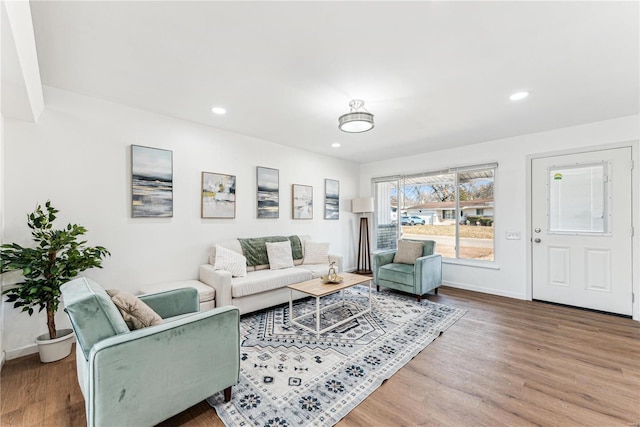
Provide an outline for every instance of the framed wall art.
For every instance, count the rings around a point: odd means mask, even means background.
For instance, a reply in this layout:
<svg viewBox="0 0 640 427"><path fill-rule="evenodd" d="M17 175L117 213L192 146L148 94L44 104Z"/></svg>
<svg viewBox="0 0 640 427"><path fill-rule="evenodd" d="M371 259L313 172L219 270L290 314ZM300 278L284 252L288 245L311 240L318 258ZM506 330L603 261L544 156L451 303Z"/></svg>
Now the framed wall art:
<svg viewBox="0 0 640 427"><path fill-rule="evenodd" d="M131 145L132 173L132 217L173 217L173 184L172 151L142 146Z"/></svg>
<svg viewBox="0 0 640 427"><path fill-rule="evenodd" d="M294 184L292 186L292 219L313 219L313 186Z"/></svg>
<svg viewBox="0 0 640 427"><path fill-rule="evenodd" d="M275 169L257 166L257 218L279 218L279 170Z"/></svg>
<svg viewBox="0 0 640 427"><path fill-rule="evenodd" d="M324 215L324 219L331 220L339 220L339 180L325 179L325 198Z"/></svg>
<svg viewBox="0 0 640 427"><path fill-rule="evenodd" d="M202 172L201 187L201 218L235 218L236 212L236 196L235 192L236 186L236 175L231 175L207 172Z"/></svg>

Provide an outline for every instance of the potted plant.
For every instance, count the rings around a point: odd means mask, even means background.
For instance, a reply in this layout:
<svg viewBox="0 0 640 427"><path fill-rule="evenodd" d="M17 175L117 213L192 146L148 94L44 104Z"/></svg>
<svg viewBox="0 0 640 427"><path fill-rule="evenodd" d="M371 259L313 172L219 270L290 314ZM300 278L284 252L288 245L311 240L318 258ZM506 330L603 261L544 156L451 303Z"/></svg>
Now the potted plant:
<svg viewBox="0 0 640 427"><path fill-rule="evenodd" d="M8 296L7 302L13 303L13 307L33 316L35 307L40 312L46 309L48 333L36 338L42 362L50 362L64 358L70 354L73 334L71 329L56 330L54 317L58 309L61 295L60 286L75 277L78 273L94 267L101 268L102 259L111 253L103 246L87 247L85 242L78 239L87 232L86 228L76 224L69 224L63 229L53 229L53 223L58 212L48 200L43 208L39 203L34 212L27 215L27 224L31 231L35 247L23 247L15 243L2 245L0 249L1 258L0 269L2 273L18 270L22 270L22 280L13 287L2 292Z"/></svg>

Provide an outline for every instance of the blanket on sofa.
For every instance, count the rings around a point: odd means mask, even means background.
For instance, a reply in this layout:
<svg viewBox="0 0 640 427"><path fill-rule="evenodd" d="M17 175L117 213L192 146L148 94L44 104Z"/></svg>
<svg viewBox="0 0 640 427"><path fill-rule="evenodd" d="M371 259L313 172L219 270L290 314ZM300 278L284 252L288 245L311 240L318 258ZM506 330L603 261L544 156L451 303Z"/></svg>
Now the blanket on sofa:
<svg viewBox="0 0 640 427"><path fill-rule="evenodd" d="M293 235L288 237L282 236L274 236L255 238L239 238L239 240L243 253L247 260L247 266L253 266L269 264L266 248L266 243L280 242L289 240L291 242L292 250L292 256L294 260L299 260L303 258L302 243L298 236Z"/></svg>

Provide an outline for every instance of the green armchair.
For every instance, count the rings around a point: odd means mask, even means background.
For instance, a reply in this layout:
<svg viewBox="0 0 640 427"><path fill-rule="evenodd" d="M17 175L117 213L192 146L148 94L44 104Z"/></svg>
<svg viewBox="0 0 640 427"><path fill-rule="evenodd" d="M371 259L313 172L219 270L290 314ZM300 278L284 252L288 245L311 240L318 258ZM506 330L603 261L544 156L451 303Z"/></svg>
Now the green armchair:
<svg viewBox="0 0 640 427"><path fill-rule="evenodd" d="M431 291L437 294L437 288L441 285L442 279L442 260L441 255L434 254L435 248L435 241L428 240L424 241L422 256L415 259L415 264L408 264L394 263L393 261L396 254L396 250L391 250L379 252L373 254L373 280L378 292L381 286L409 293L416 296L419 303L421 300L421 296Z"/></svg>
<svg viewBox="0 0 640 427"><path fill-rule="evenodd" d="M84 398L88 426L152 426L196 404L223 389L226 402L231 398L231 386L238 382L240 358L239 329L239 310L231 306L198 313L199 303L197 291L193 288L180 289L139 297L164 319L162 324L130 331L109 295L95 282L82 277L64 284L61 289L65 307L76 335L76 357L78 378Z"/></svg>

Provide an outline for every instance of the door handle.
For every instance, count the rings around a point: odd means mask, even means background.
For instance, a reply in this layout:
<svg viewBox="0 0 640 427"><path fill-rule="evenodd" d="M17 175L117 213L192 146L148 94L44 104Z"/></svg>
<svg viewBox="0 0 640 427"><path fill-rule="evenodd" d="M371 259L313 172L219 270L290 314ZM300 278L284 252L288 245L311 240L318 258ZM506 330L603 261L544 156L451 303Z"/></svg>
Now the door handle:
<svg viewBox="0 0 640 427"><path fill-rule="evenodd" d="M541 241L541 239L539 238L537 238L535 239L534 240L535 243L540 243Z"/></svg>

